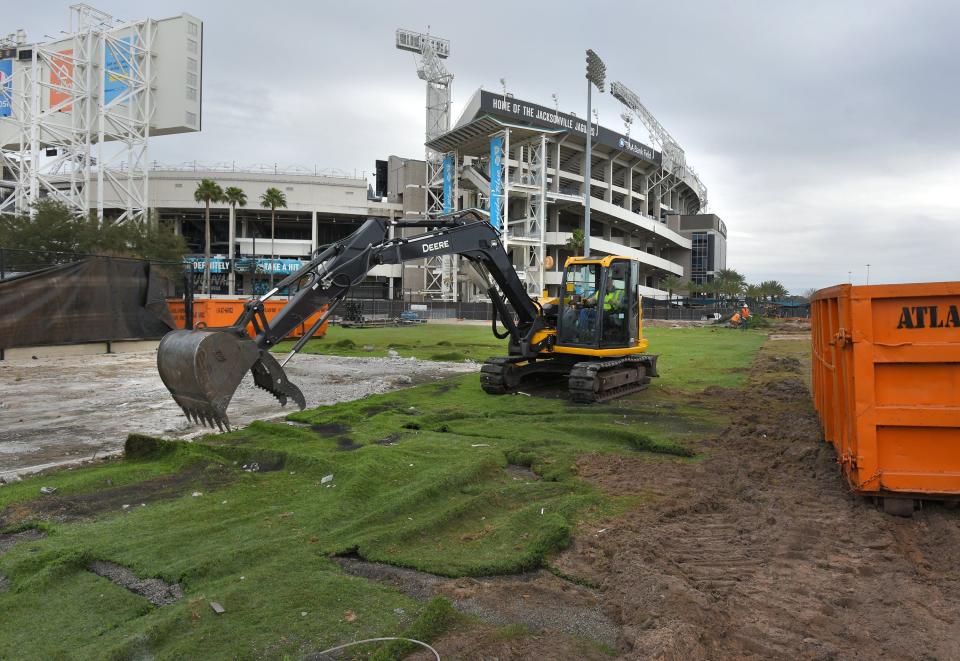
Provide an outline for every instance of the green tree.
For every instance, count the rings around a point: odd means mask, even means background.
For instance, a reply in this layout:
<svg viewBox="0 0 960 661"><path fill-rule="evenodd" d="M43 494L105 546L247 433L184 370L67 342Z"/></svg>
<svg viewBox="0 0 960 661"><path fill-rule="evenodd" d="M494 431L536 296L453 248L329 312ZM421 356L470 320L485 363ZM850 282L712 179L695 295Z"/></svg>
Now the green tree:
<svg viewBox="0 0 960 661"><path fill-rule="evenodd" d="M247 197L245 192L241 188L232 186L224 189L223 194L223 201L233 208L234 212L236 211L236 207L244 207L247 203Z"/></svg>
<svg viewBox="0 0 960 661"><path fill-rule="evenodd" d="M207 296L210 297L210 271L211 249L210 204L216 202L221 202L223 199L223 190L219 184L209 179L203 179L198 184L194 194L194 201L205 204L205 253L204 266L203 289Z"/></svg>
<svg viewBox="0 0 960 661"><path fill-rule="evenodd" d="M747 299L756 302L761 300L764 296L764 292L760 284L748 284L744 290L744 294Z"/></svg>
<svg viewBox="0 0 960 661"><path fill-rule="evenodd" d="M679 276L672 274L660 279L660 289L664 289L668 291L669 300L672 300L674 292L678 292L689 291L689 285L688 281Z"/></svg>
<svg viewBox="0 0 960 661"><path fill-rule="evenodd" d="M581 254L583 250L585 241L583 229L577 228L572 231L571 236L566 242L566 247L570 249L575 255Z"/></svg>
<svg viewBox="0 0 960 661"><path fill-rule="evenodd" d="M774 280L764 281L761 285L766 295L771 302L787 297L789 293L785 286L778 281Z"/></svg>
<svg viewBox="0 0 960 661"><path fill-rule="evenodd" d="M741 295L746 285L745 277L737 271L733 269L721 269L715 273L714 277L715 289L717 296L729 299L735 298Z"/></svg>
<svg viewBox="0 0 960 661"><path fill-rule="evenodd" d="M237 206L244 207L247 203L247 197L245 192L239 187L232 186L224 189L223 199L231 208L231 212L229 221L231 225L229 229L228 236L230 240L229 250L230 262L230 268L228 284L228 293L233 296L235 289L234 252L233 240L235 236L236 225L236 210Z"/></svg>
<svg viewBox="0 0 960 661"><path fill-rule="evenodd" d="M0 247L30 252L30 261L37 264L62 262L70 258L69 253L127 256L165 262L180 262L187 251L187 247L181 236L175 235L169 227L162 225L153 226L149 223L132 221L119 225L107 220L101 223L92 215L83 215L57 201L43 199L34 208L34 214L12 214L0 215Z"/></svg>
<svg viewBox="0 0 960 661"><path fill-rule="evenodd" d="M270 289L272 290L274 282L274 263L276 259L275 246L275 212L277 208L287 208L287 201L284 193L275 187L269 187L260 197L261 207L271 209L271 258Z"/></svg>

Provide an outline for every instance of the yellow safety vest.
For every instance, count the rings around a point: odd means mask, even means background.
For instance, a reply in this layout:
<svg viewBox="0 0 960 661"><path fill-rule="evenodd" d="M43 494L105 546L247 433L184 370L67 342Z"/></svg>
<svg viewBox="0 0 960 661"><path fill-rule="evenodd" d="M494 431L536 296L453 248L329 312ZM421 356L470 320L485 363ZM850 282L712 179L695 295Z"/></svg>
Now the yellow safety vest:
<svg viewBox="0 0 960 661"><path fill-rule="evenodd" d="M621 306L624 290L619 290L615 289L615 290L606 294L604 298L603 306L605 311L610 311Z"/></svg>

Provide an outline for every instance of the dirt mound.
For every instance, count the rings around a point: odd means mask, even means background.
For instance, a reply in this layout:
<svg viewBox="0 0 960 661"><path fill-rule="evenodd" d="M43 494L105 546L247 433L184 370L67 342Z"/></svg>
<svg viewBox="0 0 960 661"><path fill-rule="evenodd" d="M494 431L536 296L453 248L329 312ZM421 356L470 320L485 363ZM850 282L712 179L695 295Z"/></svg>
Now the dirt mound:
<svg viewBox="0 0 960 661"><path fill-rule="evenodd" d="M848 493L831 446L820 441L819 426L804 382L774 375L806 370L806 362L760 357L746 391L708 393L701 401L733 415L732 425L716 438L705 440L697 448L709 458L694 465L597 455L583 457L577 464L579 475L611 493L645 495L649 504L599 530L580 528L571 547L553 563L561 572L597 586L604 612L620 627L617 648L625 658L697 659L730 658L764 659L901 658L960 658L960 634L956 614L960 608L960 520L957 512L933 506L910 521L885 516L867 500Z"/></svg>

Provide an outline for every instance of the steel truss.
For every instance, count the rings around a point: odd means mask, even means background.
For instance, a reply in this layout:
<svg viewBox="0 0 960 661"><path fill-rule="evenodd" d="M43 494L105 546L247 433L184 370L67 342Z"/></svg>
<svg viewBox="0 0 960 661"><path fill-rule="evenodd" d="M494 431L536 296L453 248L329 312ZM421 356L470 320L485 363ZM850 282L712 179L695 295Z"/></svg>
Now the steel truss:
<svg viewBox="0 0 960 661"><path fill-rule="evenodd" d="M449 55L449 42L424 34L414 33L404 30L397 30L397 47L417 54L417 76L426 83L425 142L429 142L449 131L451 122L450 112L453 74L448 71L442 60ZM424 285L421 294L427 297L456 302L458 295L458 265L455 256L447 256L424 259ZM445 154L433 150L428 147L425 152L426 169L425 206L427 215L438 215L444 213L443 182L443 162ZM460 164L455 159L455 168Z"/></svg>
<svg viewBox="0 0 960 661"><path fill-rule="evenodd" d="M122 212L115 222L146 219L149 197L148 163L153 77L151 64L155 22L149 19L118 25L111 15L84 4L71 5L71 34L56 44L33 44L30 63L14 83L14 111L11 119L19 135L18 147L2 150L2 163L14 176L14 192L0 204L0 211L28 213L41 198L56 200L84 215L95 207L91 198L94 181L96 185L96 214L101 222L104 217L104 195L108 187ZM106 76L108 56L112 65L110 71L117 93L106 101ZM56 93L60 100L43 109L44 96ZM62 121L65 112L69 112L69 122Z"/></svg>
<svg viewBox="0 0 960 661"><path fill-rule="evenodd" d="M520 263L527 292L531 297L540 297L544 289L544 262L546 250L547 176L547 165L548 141L545 134L540 134L515 146L517 157L517 169L508 180L509 191L522 198L524 213L522 218L506 222L505 244L514 247L515 253L519 252Z"/></svg>

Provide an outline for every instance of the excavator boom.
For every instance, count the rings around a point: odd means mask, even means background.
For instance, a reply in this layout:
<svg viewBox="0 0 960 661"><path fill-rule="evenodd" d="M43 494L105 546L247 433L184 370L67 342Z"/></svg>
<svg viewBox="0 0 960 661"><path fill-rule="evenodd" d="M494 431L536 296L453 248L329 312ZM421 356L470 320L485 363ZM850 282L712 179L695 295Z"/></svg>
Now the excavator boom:
<svg viewBox="0 0 960 661"><path fill-rule="evenodd" d="M496 230L476 211L470 210L432 220L406 221L368 220L354 233L319 252L295 274L290 275L264 296L249 300L232 327L172 331L163 338L158 350L158 370L164 383L190 420L213 427L230 428L226 409L248 370L253 374L255 384L274 395L283 406L290 398L302 409L306 404L301 390L289 380L270 349L325 305L327 310L313 328L320 327L354 286L362 282L372 267L436 255L459 254L471 262L489 281L488 295L510 338L511 352L535 357L542 346L531 341L544 326L540 308L527 294L500 243ZM295 291L285 307L269 322L265 317L264 302L287 287ZM427 233L407 238L389 239L391 226L427 229ZM284 363L301 348L312 333L312 328L294 347ZM251 338L246 328L252 324L256 335Z"/></svg>

